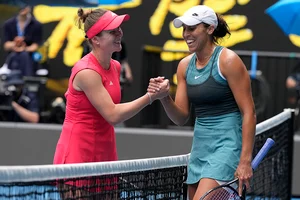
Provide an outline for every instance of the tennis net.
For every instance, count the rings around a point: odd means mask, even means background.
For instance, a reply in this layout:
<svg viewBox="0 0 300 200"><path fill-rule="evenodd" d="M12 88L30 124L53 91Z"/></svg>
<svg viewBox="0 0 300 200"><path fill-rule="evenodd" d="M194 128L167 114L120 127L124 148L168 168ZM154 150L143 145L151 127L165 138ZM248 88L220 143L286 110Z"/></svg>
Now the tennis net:
<svg viewBox="0 0 300 200"><path fill-rule="evenodd" d="M187 165L190 154L184 155L157 158L96 163L53 165L19 166L0 166L0 199L45 199L49 200L68 199L131 199L137 200L142 199L152 200L157 199L187 199L187 188L185 182L187 174ZM257 133L253 155L256 155L258 151L262 146L267 138L273 138L276 143L254 173L254 177L251 185L251 189L248 193L248 199L290 199L291 194L292 162L293 143L292 110L288 109L283 112L257 125L256 132Z"/></svg>

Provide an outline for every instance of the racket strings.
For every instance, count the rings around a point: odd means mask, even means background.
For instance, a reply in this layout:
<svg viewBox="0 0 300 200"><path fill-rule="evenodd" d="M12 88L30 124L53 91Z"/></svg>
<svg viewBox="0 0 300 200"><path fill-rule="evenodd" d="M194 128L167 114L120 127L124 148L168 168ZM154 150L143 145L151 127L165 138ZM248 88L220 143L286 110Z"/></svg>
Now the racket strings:
<svg viewBox="0 0 300 200"><path fill-rule="evenodd" d="M209 193L204 197L203 196L202 200L239 200L241 199L238 194L233 188L226 186L218 188L217 188Z"/></svg>

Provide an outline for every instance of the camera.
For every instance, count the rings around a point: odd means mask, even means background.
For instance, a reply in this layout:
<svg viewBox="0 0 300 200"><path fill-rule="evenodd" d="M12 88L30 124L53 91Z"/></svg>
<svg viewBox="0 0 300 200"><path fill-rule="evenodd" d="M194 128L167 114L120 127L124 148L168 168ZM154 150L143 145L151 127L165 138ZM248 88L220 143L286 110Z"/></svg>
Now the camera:
<svg viewBox="0 0 300 200"><path fill-rule="evenodd" d="M7 87L6 84L7 75L1 75L0 78L0 110L12 110L11 103L14 97L14 91L11 91L15 89L12 87Z"/></svg>

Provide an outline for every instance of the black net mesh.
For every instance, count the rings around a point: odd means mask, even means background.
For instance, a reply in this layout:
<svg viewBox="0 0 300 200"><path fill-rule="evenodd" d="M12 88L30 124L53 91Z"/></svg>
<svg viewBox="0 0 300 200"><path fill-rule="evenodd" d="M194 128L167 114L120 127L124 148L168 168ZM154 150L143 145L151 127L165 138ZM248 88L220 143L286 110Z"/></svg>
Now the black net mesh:
<svg viewBox="0 0 300 200"><path fill-rule="evenodd" d="M256 155L264 143L267 138L271 138L275 141L275 145L271 148L267 155L263 160L254 173L253 179L251 185L251 189L246 196L250 199L266 199L269 197L281 199L290 199L291 195L291 178L293 147L293 131L291 128L291 119L290 119L256 136L255 143L254 151L253 155Z"/></svg>
<svg viewBox="0 0 300 200"><path fill-rule="evenodd" d="M186 166L181 166L179 167L167 168L143 171L97 176L55 180L35 182L25 182L2 184L0 188L0 199L56 199L98 199L168 199L186 199L186 188L184 184L187 175Z"/></svg>

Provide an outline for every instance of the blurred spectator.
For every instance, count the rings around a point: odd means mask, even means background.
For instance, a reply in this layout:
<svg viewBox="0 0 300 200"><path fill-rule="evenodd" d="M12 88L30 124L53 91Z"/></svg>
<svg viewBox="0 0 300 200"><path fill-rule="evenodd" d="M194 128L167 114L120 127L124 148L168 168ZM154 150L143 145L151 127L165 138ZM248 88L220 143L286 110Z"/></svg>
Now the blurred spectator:
<svg viewBox="0 0 300 200"><path fill-rule="evenodd" d="M125 43L123 41L121 42L122 48L120 52L114 52L112 56L112 58L118 61L121 65L121 72L120 79L121 89L123 89L123 86L127 84L130 84L133 80L133 78L131 68L128 62L127 55L127 51Z"/></svg>
<svg viewBox="0 0 300 200"><path fill-rule="evenodd" d="M288 91L288 106L295 108L296 106L298 102L297 102L300 98L300 62L294 67L294 68L291 74L287 77L286 82L286 87Z"/></svg>
<svg viewBox="0 0 300 200"><path fill-rule="evenodd" d="M121 65L120 81L121 91L121 102L123 102L124 87L125 85L129 85L133 80L133 78L131 68L128 62L127 55L127 50L124 41L121 41L122 48L121 51L118 52L114 52L112 55L112 59L117 60ZM114 126L119 127L124 127L126 126L125 122L123 122L116 125Z"/></svg>
<svg viewBox="0 0 300 200"><path fill-rule="evenodd" d="M63 124L63 123L65 116L66 107L65 100L61 97L56 97L51 103L50 116L48 120L48 122L52 123Z"/></svg>
<svg viewBox="0 0 300 200"><path fill-rule="evenodd" d="M4 24L4 36L3 40L4 46L4 50L8 53L5 64L7 65L8 69L15 70L21 70L23 76L34 76L38 64L37 62L36 52L42 42L42 27L41 23L36 20L32 15L30 6L25 6L19 10L18 15L7 20Z"/></svg>
<svg viewBox="0 0 300 200"><path fill-rule="evenodd" d="M39 123L39 105L37 96L36 92L31 92L25 85L21 71L17 70L12 70L7 76L4 83L4 91L1 92L6 95L6 101L1 102L2 104L6 104L7 106L11 106L12 109L7 112L6 121L23 122Z"/></svg>

